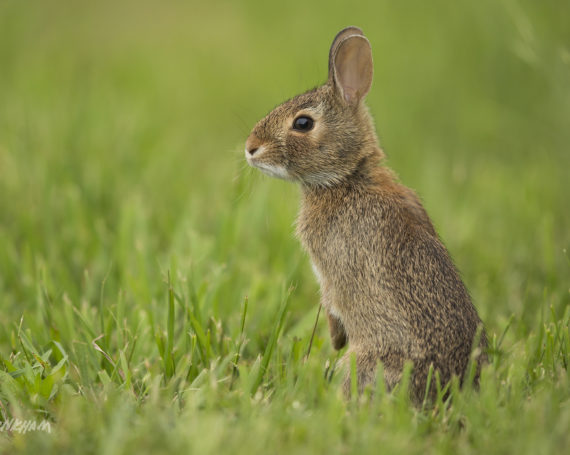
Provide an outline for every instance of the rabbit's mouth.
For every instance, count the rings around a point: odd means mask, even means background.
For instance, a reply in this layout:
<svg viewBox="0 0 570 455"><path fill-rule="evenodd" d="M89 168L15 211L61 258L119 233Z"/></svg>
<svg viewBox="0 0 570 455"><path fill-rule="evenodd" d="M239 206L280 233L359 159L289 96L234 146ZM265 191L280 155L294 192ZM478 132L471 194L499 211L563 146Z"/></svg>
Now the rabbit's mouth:
<svg viewBox="0 0 570 455"><path fill-rule="evenodd" d="M252 166L260 170L264 173L269 176L286 180L291 180L291 177L286 169L282 166L274 165L266 163L248 159L248 163Z"/></svg>
<svg viewBox="0 0 570 455"><path fill-rule="evenodd" d="M291 180L291 176L285 167L280 165L272 164L267 163L260 160L259 158L263 151L263 146L261 146L252 153L252 151L246 148L245 153L246 159L249 165L256 168L260 170L267 175L273 177L287 180ZM255 152L255 156L253 156Z"/></svg>

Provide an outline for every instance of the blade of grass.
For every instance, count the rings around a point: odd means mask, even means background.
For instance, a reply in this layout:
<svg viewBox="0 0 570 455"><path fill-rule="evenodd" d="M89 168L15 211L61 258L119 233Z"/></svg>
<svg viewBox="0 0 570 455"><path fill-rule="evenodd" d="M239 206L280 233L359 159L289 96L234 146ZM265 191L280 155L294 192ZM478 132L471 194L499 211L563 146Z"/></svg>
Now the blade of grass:
<svg viewBox="0 0 570 455"><path fill-rule="evenodd" d="M238 363L240 358L241 352L242 347L245 339L244 335L245 321L247 312L248 302L248 298L249 297L245 296L242 308L240 331L238 340L238 344L236 348L236 351L233 363L232 379L231 381L230 388L232 387L236 376L238 373Z"/></svg>
<svg viewBox="0 0 570 455"><path fill-rule="evenodd" d="M169 270L168 275L168 308L167 331L167 336L164 360L165 375L167 379L171 378L175 372L175 365L173 357L174 335L174 319L175 315L174 300L174 292L173 290Z"/></svg>
<svg viewBox="0 0 570 455"><path fill-rule="evenodd" d="M277 318L261 361L260 367L250 389L250 394L254 395L257 391L262 381L265 374L275 347L282 329L289 302L289 297L293 289L290 286L282 302L278 311Z"/></svg>
<svg viewBox="0 0 570 455"><path fill-rule="evenodd" d="M305 362L308 358L310 354L313 342L317 327L318 322L322 307L322 304L320 304L317 313L315 321L310 339L306 354L304 358Z"/></svg>

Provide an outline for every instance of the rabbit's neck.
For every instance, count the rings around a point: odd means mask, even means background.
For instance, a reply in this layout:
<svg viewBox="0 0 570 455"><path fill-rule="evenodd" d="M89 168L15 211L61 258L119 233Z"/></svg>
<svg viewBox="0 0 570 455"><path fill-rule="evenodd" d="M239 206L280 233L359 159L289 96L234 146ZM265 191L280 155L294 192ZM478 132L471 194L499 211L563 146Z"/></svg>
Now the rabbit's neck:
<svg viewBox="0 0 570 455"><path fill-rule="evenodd" d="M363 157L358 163L353 172L343 178L339 181L327 186L318 185L302 184L302 190L304 199L310 199L314 198L319 199L328 195L340 195L352 192L365 192L368 190L376 191L379 189L389 189L397 185L395 174L388 168L380 164L384 155L380 149L376 149L371 153Z"/></svg>

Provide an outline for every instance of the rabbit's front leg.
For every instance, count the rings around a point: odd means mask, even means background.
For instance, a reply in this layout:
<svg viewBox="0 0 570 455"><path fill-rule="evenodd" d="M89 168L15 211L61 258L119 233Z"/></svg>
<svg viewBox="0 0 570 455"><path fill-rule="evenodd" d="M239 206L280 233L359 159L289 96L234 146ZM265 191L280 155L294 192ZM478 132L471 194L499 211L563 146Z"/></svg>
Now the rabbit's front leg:
<svg viewBox="0 0 570 455"><path fill-rule="evenodd" d="M339 350L345 346L347 342L347 336L343 325L340 319L332 314L328 309L327 314L328 317L330 334L332 342L334 349Z"/></svg>
<svg viewBox="0 0 570 455"><path fill-rule="evenodd" d="M331 295L331 289L328 283L328 281L324 280L319 270L313 261L312 268L314 273L320 285L321 297L321 305L326 309L328 318L330 335L334 349L339 350L345 346L347 342L347 337L345 329L340 319L331 313L330 309L332 300Z"/></svg>

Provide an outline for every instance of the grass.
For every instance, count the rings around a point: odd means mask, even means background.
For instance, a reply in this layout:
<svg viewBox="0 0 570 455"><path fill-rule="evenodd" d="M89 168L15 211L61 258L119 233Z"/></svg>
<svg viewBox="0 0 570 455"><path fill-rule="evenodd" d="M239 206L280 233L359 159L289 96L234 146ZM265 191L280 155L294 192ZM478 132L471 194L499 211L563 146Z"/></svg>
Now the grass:
<svg viewBox="0 0 570 455"><path fill-rule="evenodd" d="M555 1L407 2L369 1L355 6L333 1L278 6L265 2L172 3L161 7L151 2L26 2L7 0L0 4L0 416L4 423L17 419L50 422L51 431L0 431L0 450L12 453L226 453L378 453L558 453L570 446L570 294L569 130L570 106L570 38L568 5ZM281 101L324 80L328 47L336 31L348 24L361 25L373 45L376 75L368 101L390 164L406 184L418 191L461 271L490 334L490 363L483 371L480 391L451 387L452 401L419 411L409 406L404 387L347 403L340 394L339 354L332 351L324 318L319 321L310 354L306 357L318 308L318 290L306 257L292 234L299 193L293 185L266 178L245 167L242 157L243 143L255 121Z"/></svg>

